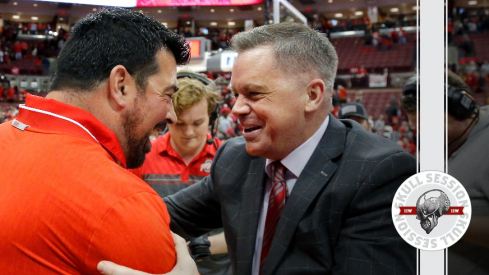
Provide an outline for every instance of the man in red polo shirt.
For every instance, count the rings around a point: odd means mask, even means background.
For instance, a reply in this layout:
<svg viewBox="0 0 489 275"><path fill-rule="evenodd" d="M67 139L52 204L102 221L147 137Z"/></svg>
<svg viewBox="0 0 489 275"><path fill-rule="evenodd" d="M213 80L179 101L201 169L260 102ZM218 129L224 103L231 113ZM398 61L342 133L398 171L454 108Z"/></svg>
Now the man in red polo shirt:
<svg viewBox="0 0 489 275"><path fill-rule="evenodd" d="M98 274L97 265L101 260L109 260L152 273L165 273L172 270L176 263L175 243L169 228L170 219L165 205L154 189L126 169L141 166L151 147L148 134L156 124L165 119L170 124L176 121L171 99L176 90L176 66L189 60L188 43L156 21L140 13L124 9L109 9L90 15L78 22L58 59L58 66L48 95L44 98L27 95L26 104L20 106L18 117L10 123L1 123L0 194L0 269L2 274Z"/></svg>
<svg viewBox="0 0 489 275"><path fill-rule="evenodd" d="M181 71L177 74L179 91L173 97L173 103L177 117L176 123L168 125L169 132L158 138L153 142L152 150L147 154L145 164L133 172L140 176L163 197L171 195L199 181L210 174L211 163L222 141L210 134L208 130L210 124L216 124L209 121L217 117L217 108L221 99L218 93L214 91L212 81L205 76L187 71ZM225 239L221 229L196 239L190 240L190 248L201 245L201 249L209 246L210 257L205 253L192 254L198 259L197 266L201 275L223 275L232 274Z"/></svg>

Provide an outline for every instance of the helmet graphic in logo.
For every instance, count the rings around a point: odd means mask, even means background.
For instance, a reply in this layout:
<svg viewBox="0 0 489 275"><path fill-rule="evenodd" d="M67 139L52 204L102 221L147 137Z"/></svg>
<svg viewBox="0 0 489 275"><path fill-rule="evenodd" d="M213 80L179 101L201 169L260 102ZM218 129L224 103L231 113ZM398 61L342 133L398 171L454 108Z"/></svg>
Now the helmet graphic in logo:
<svg viewBox="0 0 489 275"><path fill-rule="evenodd" d="M443 191L435 189L426 192L419 197L416 204L417 218L420 222L421 226L426 232L428 235L438 223L438 218L447 213L450 207L450 201L447 195Z"/></svg>

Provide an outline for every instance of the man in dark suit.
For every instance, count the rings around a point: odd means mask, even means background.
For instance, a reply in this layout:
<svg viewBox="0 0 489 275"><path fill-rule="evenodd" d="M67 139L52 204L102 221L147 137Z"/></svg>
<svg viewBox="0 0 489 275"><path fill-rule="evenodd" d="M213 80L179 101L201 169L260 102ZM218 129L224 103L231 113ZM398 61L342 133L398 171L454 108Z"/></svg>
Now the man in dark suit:
<svg viewBox="0 0 489 275"><path fill-rule="evenodd" d="M232 89L237 99L232 111L243 127L243 137L231 139L220 148L213 162L210 175L201 182L165 199L172 220L171 227L173 231L186 237L195 237L215 228L223 227L234 274L415 274L415 250L401 239L393 225L390 208L395 192L402 182L415 173L415 159L393 143L384 138L364 131L359 124L351 120L337 120L331 114L331 93L337 65L337 56L333 47L325 36L299 24L286 23L265 26L235 35L231 42L238 55L233 70Z"/></svg>

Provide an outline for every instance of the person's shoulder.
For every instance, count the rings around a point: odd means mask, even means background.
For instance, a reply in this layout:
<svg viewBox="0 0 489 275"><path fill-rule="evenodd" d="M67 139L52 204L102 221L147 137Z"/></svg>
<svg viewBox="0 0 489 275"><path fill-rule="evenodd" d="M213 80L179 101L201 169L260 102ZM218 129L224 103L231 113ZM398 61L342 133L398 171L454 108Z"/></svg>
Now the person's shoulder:
<svg viewBox="0 0 489 275"><path fill-rule="evenodd" d="M228 149L226 150L235 149L239 149L237 148L245 149L246 144L246 140L242 137L236 137L234 138L228 139L227 141L222 144Z"/></svg>
<svg viewBox="0 0 489 275"><path fill-rule="evenodd" d="M238 158L247 157L247 158L251 157L246 151L246 140L242 137L235 137L230 139L229 139L222 144L219 148L218 153L216 156L220 159L234 159Z"/></svg>

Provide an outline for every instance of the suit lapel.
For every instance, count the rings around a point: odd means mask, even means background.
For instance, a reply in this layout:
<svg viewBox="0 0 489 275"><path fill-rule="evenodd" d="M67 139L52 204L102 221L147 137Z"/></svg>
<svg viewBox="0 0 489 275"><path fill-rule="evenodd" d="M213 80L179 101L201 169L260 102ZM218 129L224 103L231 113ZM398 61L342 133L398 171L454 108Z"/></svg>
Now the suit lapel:
<svg viewBox="0 0 489 275"><path fill-rule="evenodd" d="M250 163L250 165L244 186L242 197L242 201L240 209L237 239L237 270L238 274L251 274L253 258L255 247L258 224L261 209L263 202L265 180L267 176L265 172L265 159L261 158L254 158Z"/></svg>
<svg viewBox="0 0 489 275"><path fill-rule="evenodd" d="M346 130L344 125L336 119L330 115L330 120L326 131L298 179L292 191L282 212L267 260L266 264L263 270L265 274L273 274L275 269L284 255L293 237L299 223L307 210L316 197L327 184L336 171L337 165L332 161L342 154L344 149L346 136Z"/></svg>

